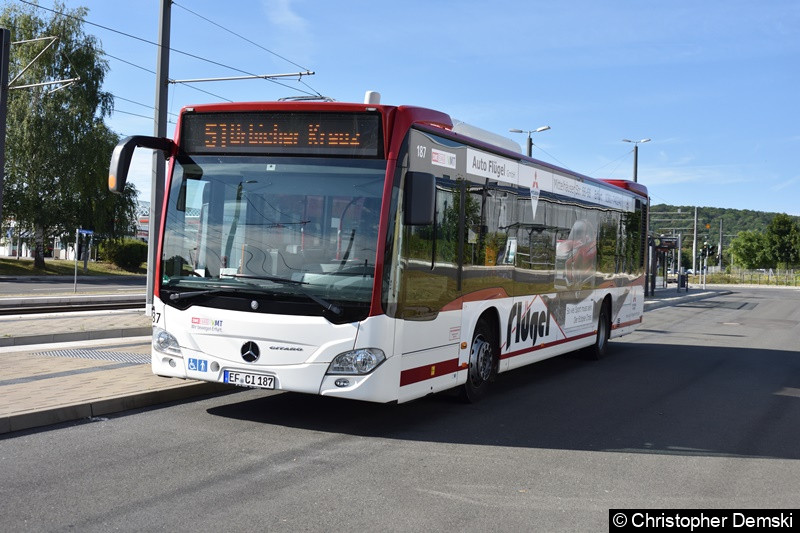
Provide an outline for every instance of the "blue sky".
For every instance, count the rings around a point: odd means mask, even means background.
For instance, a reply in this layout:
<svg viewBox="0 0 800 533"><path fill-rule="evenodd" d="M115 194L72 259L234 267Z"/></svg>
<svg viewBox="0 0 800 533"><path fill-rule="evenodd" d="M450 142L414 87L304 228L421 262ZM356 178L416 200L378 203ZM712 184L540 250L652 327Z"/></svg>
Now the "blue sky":
<svg viewBox="0 0 800 533"><path fill-rule="evenodd" d="M525 147L525 135L508 133L509 128L529 130L548 124L551 130L534 134L533 157L599 178L631 179L634 147L620 139L653 139L639 146L638 180L649 187L653 202L781 212L800 216L800 3L795 0L674 0L669 2L512 0L440 2L429 0L380 1L258 0L178 0L172 9L170 79L237 76L225 65L259 75L313 70L316 75L277 83L260 80L170 86L170 111L176 113L184 105L227 100L259 101L316 91L340 101L362 101L365 90L380 91L383 104L427 106L488 130L511 137ZM103 88L118 97L110 126L122 135L151 134L155 78L156 46L88 24L85 30L99 37L111 67ZM88 6L87 21L157 42L159 0L65 0L68 7ZM146 200L150 197L149 157L138 156L132 179ZM259 45L253 44L189 12L186 8ZM192 58L182 52L213 60L216 64ZM52 7L51 0L40 0L41 6Z"/></svg>

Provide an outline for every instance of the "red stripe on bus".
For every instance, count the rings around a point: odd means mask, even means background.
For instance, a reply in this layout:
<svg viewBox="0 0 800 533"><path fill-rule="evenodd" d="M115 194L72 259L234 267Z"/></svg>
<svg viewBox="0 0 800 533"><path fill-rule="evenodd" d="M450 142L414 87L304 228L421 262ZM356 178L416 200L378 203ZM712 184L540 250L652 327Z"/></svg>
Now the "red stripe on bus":
<svg viewBox="0 0 800 533"><path fill-rule="evenodd" d="M454 372L466 369L460 367L458 358L442 361L432 364L405 370L401 372L400 383L401 387L420 382ZM507 359L523 355L546 348L563 344L573 341L596 335L597 331L594 331L572 337L545 343L529 348L500 355L500 359ZM636 320L612 326L615 329L630 326L635 324L642 323L642 319Z"/></svg>
<svg viewBox="0 0 800 533"><path fill-rule="evenodd" d="M505 354L501 354L500 359L506 359L530 353L535 351L554 346L577 340L591 336L596 335L596 331L576 336L538 345L525 349L507 353Z"/></svg>
<svg viewBox="0 0 800 533"><path fill-rule="evenodd" d="M432 364L401 371L400 382L400 387L416 383L437 377L460 370L458 357L450 360L442 361Z"/></svg>

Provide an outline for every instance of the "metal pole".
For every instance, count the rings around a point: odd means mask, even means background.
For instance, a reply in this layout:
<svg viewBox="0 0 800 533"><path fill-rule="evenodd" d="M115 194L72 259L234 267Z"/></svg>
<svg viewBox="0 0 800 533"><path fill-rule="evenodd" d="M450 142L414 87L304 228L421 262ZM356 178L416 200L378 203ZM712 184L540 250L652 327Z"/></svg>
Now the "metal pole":
<svg viewBox="0 0 800 533"><path fill-rule="evenodd" d="M3 219L3 200L5 157L6 131L8 96L8 79L10 55L10 30L1 27L0 32L0 223Z"/></svg>
<svg viewBox="0 0 800 533"><path fill-rule="evenodd" d="M681 289L681 283L683 280L683 268L681 267L680 256L681 249L682 245L682 235L680 232L678 235L677 253L678 251L678 260L677 265L674 270L676 274L677 280L677 292L680 293ZM688 280L686 285L688 288Z"/></svg>
<svg viewBox="0 0 800 533"><path fill-rule="evenodd" d="M153 293L157 274L155 265L158 251L161 210L163 202L165 183L165 159L163 153L156 149L153 153L153 166L151 188L150 213L148 225L148 266L146 304L146 312L148 316L152 313ZM154 131L155 137L166 137L168 102L168 85L171 9L172 0L161 0L161 5L159 25L159 40L155 103Z"/></svg>
<svg viewBox="0 0 800 533"><path fill-rule="evenodd" d="M697 207L695 207L694 214L693 244L692 247L692 270L693 274L697 274L696 260L697 256L697 220L698 214Z"/></svg>
<svg viewBox="0 0 800 533"><path fill-rule="evenodd" d="M634 144L634 150L633 177L633 181L637 183L638 171L638 144Z"/></svg>
<svg viewBox="0 0 800 533"><path fill-rule="evenodd" d="M707 257L707 251L706 254L703 258L702 263L702 287L704 291L706 288L706 279Z"/></svg>
<svg viewBox="0 0 800 533"><path fill-rule="evenodd" d="M645 265L645 275L644 292L644 296L646 297L650 296L649 285L649 270L650 260L651 238L648 236L646 240L646 245L644 253Z"/></svg>
<svg viewBox="0 0 800 533"><path fill-rule="evenodd" d="M532 141L531 132L528 132L527 143L527 156L530 157L532 156L532 145L533 145Z"/></svg>
<svg viewBox="0 0 800 533"><path fill-rule="evenodd" d="M78 292L77 291L77 270L78 258L77 260L78 252L78 245L80 233L79 234L80 229L76 229L76 236L74 248L74 293Z"/></svg>
<svg viewBox="0 0 800 533"><path fill-rule="evenodd" d="M655 295L656 280L657 268L657 251L655 248L651 248L651 253L650 278L650 295L653 296Z"/></svg>

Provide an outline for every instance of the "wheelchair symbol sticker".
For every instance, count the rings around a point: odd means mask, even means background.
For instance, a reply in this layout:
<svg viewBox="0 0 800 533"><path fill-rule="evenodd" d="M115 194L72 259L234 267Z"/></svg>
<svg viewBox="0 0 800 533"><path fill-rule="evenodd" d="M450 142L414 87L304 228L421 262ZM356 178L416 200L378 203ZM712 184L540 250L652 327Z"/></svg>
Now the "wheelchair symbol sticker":
<svg viewBox="0 0 800 533"><path fill-rule="evenodd" d="M208 370L208 364L207 360L190 358L188 360L188 370L192 371L207 372Z"/></svg>

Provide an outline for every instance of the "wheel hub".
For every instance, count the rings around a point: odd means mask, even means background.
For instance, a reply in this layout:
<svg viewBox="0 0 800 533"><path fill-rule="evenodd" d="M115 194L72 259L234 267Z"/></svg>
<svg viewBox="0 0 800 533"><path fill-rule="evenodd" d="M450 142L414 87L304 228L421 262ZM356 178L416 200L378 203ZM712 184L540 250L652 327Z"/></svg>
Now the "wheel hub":
<svg viewBox="0 0 800 533"><path fill-rule="evenodd" d="M470 378L472 382L477 384L490 380L492 369L492 356L491 345L481 335L477 335L473 341L470 356Z"/></svg>

